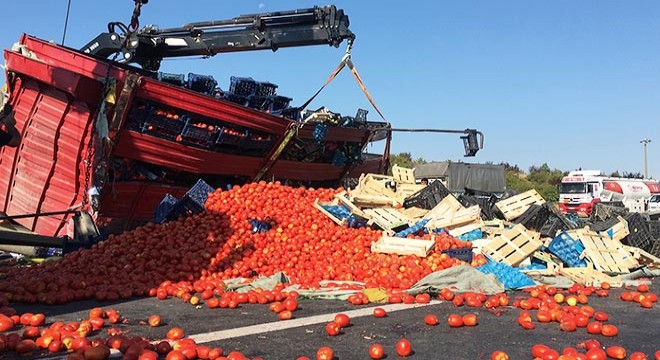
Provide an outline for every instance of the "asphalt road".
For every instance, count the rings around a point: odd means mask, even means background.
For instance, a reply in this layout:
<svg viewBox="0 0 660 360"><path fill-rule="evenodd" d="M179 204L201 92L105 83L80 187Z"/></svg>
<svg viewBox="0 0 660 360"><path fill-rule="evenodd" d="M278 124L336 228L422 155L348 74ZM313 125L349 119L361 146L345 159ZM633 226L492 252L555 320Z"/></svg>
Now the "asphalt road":
<svg viewBox="0 0 660 360"><path fill-rule="evenodd" d="M570 333L560 331L557 323L542 324L537 322L535 330L524 330L515 322L520 310L509 307L497 315L483 308L454 307L451 303L441 302L422 307L407 307L399 311L389 311L386 318L376 318L371 315L373 305L354 306L342 301L301 299L293 320L279 321L276 314L269 311L267 305L243 305L236 309L209 309L204 306L198 309L177 299L160 300L149 298L113 303L86 301L57 306L15 306L19 312L44 312L48 323L86 319L89 309L98 306L116 309L129 323L113 326L128 331L128 336L142 335L154 340L163 338L170 326L182 327L186 333L208 341L205 345L224 348L225 352L237 350L250 357L262 357L266 359L294 359L303 355L313 358L320 345L334 348L336 359L368 359L368 347L376 342L383 346L388 359L397 359L395 344L403 336L412 343L414 354L409 358L420 359L488 359L494 350L504 350L513 359L531 359L531 347L540 342L561 351L564 347L573 346L588 339L596 338L605 346L622 345L630 352L641 351L651 355L660 348L660 313L657 306L647 310L634 303L624 302L619 299L620 290L612 290L609 298L589 297L589 305L610 315L610 322L619 328L619 336L612 338L590 335L582 328ZM365 316L352 316L352 324L338 336L330 337L325 332L325 323L336 314L358 310L364 312ZM479 323L476 327L450 328L445 321L449 313L467 314L471 312L478 314ZM160 315L164 323L162 327L152 328L143 323L152 314ZM440 324L432 327L424 324L423 317L427 314L436 314L440 319ZM3 354L3 359L26 358ZM287 329L270 329L278 326L294 326ZM651 291L658 292L659 286L651 285ZM515 292L510 294L512 299L523 293ZM107 326L99 335L107 336Z"/></svg>

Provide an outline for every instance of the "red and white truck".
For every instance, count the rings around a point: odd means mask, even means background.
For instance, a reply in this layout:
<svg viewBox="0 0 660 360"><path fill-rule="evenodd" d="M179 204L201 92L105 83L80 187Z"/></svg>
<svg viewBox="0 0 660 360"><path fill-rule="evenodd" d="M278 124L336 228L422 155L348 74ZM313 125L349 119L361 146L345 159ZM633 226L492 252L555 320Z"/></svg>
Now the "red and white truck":
<svg viewBox="0 0 660 360"><path fill-rule="evenodd" d="M571 172L563 178L559 188L559 207L562 213L577 213L590 215L596 202L622 201L629 210L640 212L645 211L644 204L653 194L660 194L660 181L647 179L635 179L605 176L600 170L580 170Z"/></svg>

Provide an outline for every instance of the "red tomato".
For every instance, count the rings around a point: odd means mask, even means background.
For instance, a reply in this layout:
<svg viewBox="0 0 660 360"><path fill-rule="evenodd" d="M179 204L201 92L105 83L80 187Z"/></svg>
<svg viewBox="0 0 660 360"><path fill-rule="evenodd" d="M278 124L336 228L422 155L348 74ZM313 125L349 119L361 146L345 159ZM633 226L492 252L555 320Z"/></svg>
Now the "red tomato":
<svg viewBox="0 0 660 360"><path fill-rule="evenodd" d="M425 316L424 319L425 324L432 326L434 326L438 324L439 322L439 320L437 316L432 314L429 314Z"/></svg>
<svg viewBox="0 0 660 360"><path fill-rule="evenodd" d="M14 322L11 318L4 315L0 314L0 332L6 332L10 330L15 326Z"/></svg>
<svg viewBox="0 0 660 360"><path fill-rule="evenodd" d="M341 326L337 323L333 321L333 322L328 323L325 328L328 335L333 336L339 335L341 331Z"/></svg>
<svg viewBox="0 0 660 360"><path fill-rule="evenodd" d="M496 351L491 354L491 360L509 360L509 355L502 351Z"/></svg>
<svg viewBox="0 0 660 360"><path fill-rule="evenodd" d="M29 325L32 326L37 326L35 327L41 326L44 324L45 320L45 315L41 313L39 313L34 315L30 318Z"/></svg>
<svg viewBox="0 0 660 360"><path fill-rule="evenodd" d="M586 350L597 349L601 349L601 345L599 341L594 339L590 339L586 341L585 341L584 345Z"/></svg>
<svg viewBox="0 0 660 360"><path fill-rule="evenodd" d="M166 360L187 360L186 356L180 351L177 350L173 350L166 354Z"/></svg>
<svg viewBox="0 0 660 360"><path fill-rule="evenodd" d="M629 360L648 360L648 359L647 355L641 352L635 352L631 354L630 353Z"/></svg>
<svg viewBox="0 0 660 360"><path fill-rule="evenodd" d="M157 327L161 325L161 319L159 315L154 315L156 314L152 315L148 318L148 322L149 326L153 327Z"/></svg>
<svg viewBox="0 0 660 360"><path fill-rule="evenodd" d="M477 315L475 314L467 314L462 317L463 323L466 326L476 326L478 323Z"/></svg>
<svg viewBox="0 0 660 360"><path fill-rule="evenodd" d="M404 338L399 340L396 345L396 351L399 356L406 357L412 354L412 348L411 344L408 340Z"/></svg>
<svg viewBox="0 0 660 360"><path fill-rule="evenodd" d="M101 346L89 348L84 351L84 356L86 360L103 360L107 359L110 355L110 350L107 346L103 345L101 345Z"/></svg>
<svg viewBox="0 0 660 360"><path fill-rule="evenodd" d="M455 307L459 307L463 305L464 303L464 297L461 295L454 295L453 298L452 302Z"/></svg>
<svg viewBox="0 0 660 360"><path fill-rule="evenodd" d="M291 311L295 311L298 307L298 303L296 299L294 298L287 298L284 302L283 304L286 309L287 310Z"/></svg>
<svg viewBox="0 0 660 360"><path fill-rule="evenodd" d="M603 325L601 333L604 336L609 337L613 337L617 335L618 333L618 329L616 326L609 324L605 324L607 325Z"/></svg>
<svg viewBox="0 0 660 360"><path fill-rule="evenodd" d="M382 318L386 316L386 310L382 308L378 307L373 309L373 316L377 318Z"/></svg>
<svg viewBox="0 0 660 360"><path fill-rule="evenodd" d="M531 353L534 358L542 358L551 350L548 346L541 344L537 344L532 347Z"/></svg>
<svg viewBox="0 0 660 360"><path fill-rule="evenodd" d="M594 320L603 322L608 321L609 317L607 314L601 311L597 311L594 315Z"/></svg>
<svg viewBox="0 0 660 360"><path fill-rule="evenodd" d="M376 360L381 359L384 357L384 350L382 345L378 344L374 344L370 346L369 351L369 355L372 359Z"/></svg>
<svg viewBox="0 0 660 360"><path fill-rule="evenodd" d="M427 293L420 293L415 296L415 300L416 302L421 304L425 304L430 302L430 295Z"/></svg>
<svg viewBox="0 0 660 360"><path fill-rule="evenodd" d="M184 337L184 333L183 329L176 327L172 327L174 328L169 329L165 337L169 340L178 340L183 338Z"/></svg>
<svg viewBox="0 0 660 360"><path fill-rule="evenodd" d="M646 284L641 284L637 286L637 291L641 293L645 293L648 292L649 288L650 287Z"/></svg>
<svg viewBox="0 0 660 360"><path fill-rule="evenodd" d="M606 352L603 350L599 348L595 348L587 351L586 356L588 360L606 360L607 356Z"/></svg>
<svg viewBox="0 0 660 360"><path fill-rule="evenodd" d="M596 321L594 322L590 322L587 326L587 332L590 334L600 334L602 333L603 325L601 322Z"/></svg>
<svg viewBox="0 0 660 360"><path fill-rule="evenodd" d="M626 349L620 346L611 346L606 349L606 353L608 357L610 357L614 359L625 359L626 357Z"/></svg>
<svg viewBox="0 0 660 360"><path fill-rule="evenodd" d="M334 322L336 322L342 328L344 328L350 325L350 318L348 315L341 313L336 315L335 314Z"/></svg>
<svg viewBox="0 0 660 360"><path fill-rule="evenodd" d="M325 346L318 348L316 355L316 359L319 360L332 360L334 357L334 352L332 348Z"/></svg>
<svg viewBox="0 0 660 360"><path fill-rule="evenodd" d="M292 311L288 310L283 310L278 314L278 318L281 320L290 320L293 316L293 315Z"/></svg>
<svg viewBox="0 0 660 360"><path fill-rule="evenodd" d="M460 315L456 314L450 314L448 317L448 323L450 327L461 327L465 324L463 324L463 319Z"/></svg>
<svg viewBox="0 0 660 360"><path fill-rule="evenodd" d="M575 320L571 319L568 320L560 322L560 328L562 331L571 332L575 331L577 327Z"/></svg>

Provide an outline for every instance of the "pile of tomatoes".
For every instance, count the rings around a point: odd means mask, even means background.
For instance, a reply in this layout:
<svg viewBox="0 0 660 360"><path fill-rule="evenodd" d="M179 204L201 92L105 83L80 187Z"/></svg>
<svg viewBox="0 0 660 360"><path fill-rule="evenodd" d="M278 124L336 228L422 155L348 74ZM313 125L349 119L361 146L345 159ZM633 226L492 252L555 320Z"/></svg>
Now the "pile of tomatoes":
<svg viewBox="0 0 660 360"><path fill-rule="evenodd" d="M88 249L67 254L61 260L27 268L14 267L7 270L0 282L0 306L13 302L59 304L77 300L94 298L109 301L147 295L166 281L178 286L173 295L191 293L194 282L203 281L204 287L221 288L224 280L240 277L251 278L284 272L292 282L306 288L317 288L321 280L349 280L365 282L366 286L399 290L406 289L429 273L465 263L448 255L441 250L471 247L471 243L462 241L446 234L435 236L436 249L425 258L370 252L371 244L381 237L382 231L366 228L357 229L336 225L314 207L314 200L330 201L339 190L296 188L264 181L231 188L226 191L219 190L209 195L204 213L163 224L149 224L128 232L114 236ZM262 233L253 233L250 219L268 222L272 229Z"/></svg>

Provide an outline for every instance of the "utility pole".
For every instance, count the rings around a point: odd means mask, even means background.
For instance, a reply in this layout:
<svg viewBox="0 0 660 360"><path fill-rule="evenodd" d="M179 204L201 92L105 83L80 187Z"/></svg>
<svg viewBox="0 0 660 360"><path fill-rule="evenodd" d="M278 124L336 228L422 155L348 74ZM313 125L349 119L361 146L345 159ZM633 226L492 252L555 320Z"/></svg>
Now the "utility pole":
<svg viewBox="0 0 660 360"><path fill-rule="evenodd" d="M650 139L646 138L645 138L639 142L643 144L644 165L644 178L647 179L649 178L648 174L648 170L647 151L647 146L651 141Z"/></svg>

